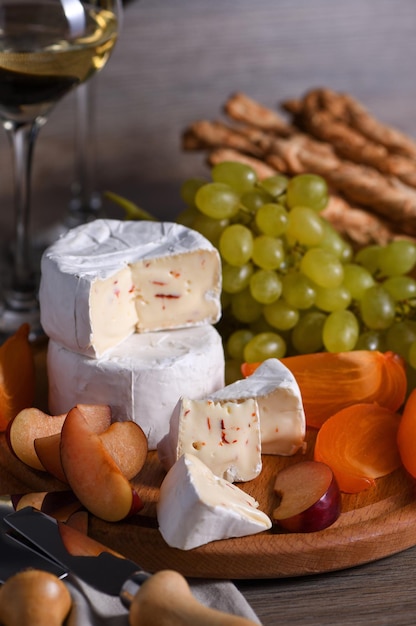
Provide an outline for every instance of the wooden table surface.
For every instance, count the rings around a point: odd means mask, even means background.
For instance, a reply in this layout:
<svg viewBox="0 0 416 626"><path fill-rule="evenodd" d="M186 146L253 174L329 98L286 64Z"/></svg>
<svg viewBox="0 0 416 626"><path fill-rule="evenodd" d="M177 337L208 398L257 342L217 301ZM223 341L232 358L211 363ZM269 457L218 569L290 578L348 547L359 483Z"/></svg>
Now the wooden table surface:
<svg viewBox="0 0 416 626"><path fill-rule="evenodd" d="M126 196L166 219L174 219L181 207L178 188L185 178L206 173L202 155L181 153L180 136L186 125L199 118L221 118L221 107L231 93L239 89L270 107L290 97L298 97L311 87L324 86L352 93L382 120L416 136L416 13L414 0L258 0L176 0L141 0L128 5L122 34L112 59L96 81L96 181L98 190L108 189ZM416 547L394 556L349 570L303 578L237 582L238 586L266 626L281 624L364 626L413 626L416 618ZM57 106L39 137L33 171L33 230L44 228L66 215L74 169L74 94ZM11 202L12 178L9 149L5 134L0 133L0 239L7 240L13 231ZM106 207L109 214L117 213L113 207Z"/></svg>

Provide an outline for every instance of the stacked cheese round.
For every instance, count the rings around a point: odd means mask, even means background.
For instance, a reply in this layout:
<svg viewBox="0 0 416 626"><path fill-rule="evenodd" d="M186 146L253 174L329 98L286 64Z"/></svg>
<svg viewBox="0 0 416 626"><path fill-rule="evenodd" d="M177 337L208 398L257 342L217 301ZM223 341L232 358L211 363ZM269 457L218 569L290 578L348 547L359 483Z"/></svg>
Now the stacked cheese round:
<svg viewBox="0 0 416 626"><path fill-rule="evenodd" d="M149 449L155 449L157 444L169 431L169 421L178 399L182 396L195 398L204 397L224 385L224 358L221 337L212 325L205 325L199 327L139 334L134 334L103 357L94 359L73 352L53 341L48 342L49 409L54 414L67 413L76 403L107 404L112 408L113 419L120 420L130 419L138 423L147 435Z"/></svg>
<svg viewBox="0 0 416 626"><path fill-rule="evenodd" d="M65 413L78 403L111 405L114 420L132 419L141 426L148 438L149 449L155 449L158 442L169 430L169 418L180 396L195 398L202 397L224 386L224 356L221 338L213 325L221 316L221 265L218 251L200 234L179 224L141 221L97 220L71 230L45 251L41 265L40 304L42 325L50 339L48 351L49 409L52 414Z"/></svg>

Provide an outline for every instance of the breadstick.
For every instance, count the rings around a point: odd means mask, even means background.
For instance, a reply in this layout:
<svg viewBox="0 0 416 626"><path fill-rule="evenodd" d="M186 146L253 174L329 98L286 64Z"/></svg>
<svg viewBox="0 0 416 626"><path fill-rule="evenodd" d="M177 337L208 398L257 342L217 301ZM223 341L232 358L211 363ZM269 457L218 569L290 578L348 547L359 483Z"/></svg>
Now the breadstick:
<svg viewBox="0 0 416 626"><path fill-rule="evenodd" d="M227 100L224 106L225 112L234 120L248 124L267 131L271 131L283 136L288 136L296 130L284 120L275 111L260 104L242 92L236 92Z"/></svg>

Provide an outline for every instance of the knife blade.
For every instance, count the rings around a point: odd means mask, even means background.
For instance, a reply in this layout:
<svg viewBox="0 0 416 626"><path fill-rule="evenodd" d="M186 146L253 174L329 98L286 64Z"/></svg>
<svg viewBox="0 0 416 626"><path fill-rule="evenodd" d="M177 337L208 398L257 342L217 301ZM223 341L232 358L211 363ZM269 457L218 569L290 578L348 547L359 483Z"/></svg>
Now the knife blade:
<svg viewBox="0 0 416 626"><path fill-rule="evenodd" d="M160 626L257 626L252 620L204 606L194 597L185 579L179 573L166 570L152 575L146 572L138 565L74 529L32 507L27 507L5 516L4 522L10 530L15 541L39 550L65 569L93 587L110 595L118 595L125 606L130 609L130 623L136 626L152 626L156 623Z"/></svg>
<svg viewBox="0 0 416 626"><path fill-rule="evenodd" d="M5 532L1 529L0 534L0 583L4 583L12 576L29 568L32 569L42 570L55 575L60 579L64 579L67 575L67 569L55 561L50 559L31 548L17 542Z"/></svg>

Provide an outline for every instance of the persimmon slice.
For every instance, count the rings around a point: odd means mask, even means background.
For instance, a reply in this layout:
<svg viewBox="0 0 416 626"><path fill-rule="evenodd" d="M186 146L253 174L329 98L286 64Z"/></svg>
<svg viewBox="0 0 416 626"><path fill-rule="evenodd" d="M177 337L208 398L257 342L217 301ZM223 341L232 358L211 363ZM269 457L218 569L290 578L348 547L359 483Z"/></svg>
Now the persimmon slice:
<svg viewBox="0 0 416 626"><path fill-rule="evenodd" d="M360 350L340 353L329 353L325 352L282 358L281 362L290 370L297 380L302 396L306 418L307 427L320 428L327 418L343 408L354 404L375 402L393 411L397 411L404 404L407 388L407 380L404 360L392 352L385 352ZM246 363L241 367L243 376L248 376L254 372L259 363Z"/></svg>
<svg viewBox="0 0 416 626"><path fill-rule="evenodd" d="M325 422L317 434L314 452L314 459L325 463L330 466L336 478L341 491L348 493L357 493L369 488L374 485L376 479L391 473L401 465L401 460L397 443L397 435L401 417L396 413L375 403L361 403L346 408L336 413Z"/></svg>
<svg viewBox="0 0 416 626"><path fill-rule="evenodd" d="M35 395L35 372L34 359L29 339L29 324L23 324L0 348L0 431L5 431L9 422L17 413L33 404Z"/></svg>
<svg viewBox="0 0 416 626"><path fill-rule="evenodd" d="M405 405L399 427L397 439L398 447L402 462L405 468L412 477L416 478L416 388L410 394Z"/></svg>

